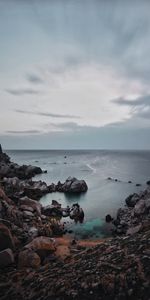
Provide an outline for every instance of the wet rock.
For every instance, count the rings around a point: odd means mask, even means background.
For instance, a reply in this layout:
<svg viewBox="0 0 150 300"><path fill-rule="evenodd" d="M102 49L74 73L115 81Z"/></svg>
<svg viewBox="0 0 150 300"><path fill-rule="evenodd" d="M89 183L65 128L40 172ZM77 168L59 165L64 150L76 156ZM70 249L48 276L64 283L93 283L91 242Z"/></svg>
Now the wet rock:
<svg viewBox="0 0 150 300"><path fill-rule="evenodd" d="M21 268L38 268L40 266L41 262L41 260L38 254L33 251L29 249L30 250L26 249L28 250L21 251L19 254L18 259L18 267Z"/></svg>
<svg viewBox="0 0 150 300"><path fill-rule="evenodd" d="M70 218L75 220L76 222L80 221L78 222L82 223L84 218L84 214L83 210L78 203L74 204L73 204L70 210Z"/></svg>
<svg viewBox="0 0 150 300"><path fill-rule="evenodd" d="M62 215L62 211L60 207L56 207L52 205L49 205L42 208L42 214L44 214L46 216L56 216L61 217Z"/></svg>
<svg viewBox="0 0 150 300"><path fill-rule="evenodd" d="M111 222L113 219L109 213L107 216L106 214L105 220L107 223Z"/></svg>
<svg viewBox="0 0 150 300"><path fill-rule="evenodd" d="M10 248L10 249L14 250L14 243L13 238L10 231L6 225L2 224L0 224L0 251L6 249L6 248Z"/></svg>
<svg viewBox="0 0 150 300"><path fill-rule="evenodd" d="M69 193L79 193L86 192L88 188L86 182L83 180L79 180L74 177L68 177L68 178L65 182L65 183L58 182L58 184L56 186L56 190L60 192Z"/></svg>
<svg viewBox="0 0 150 300"><path fill-rule="evenodd" d="M2 251L0 251L0 268L9 266L10 265L14 263L14 256L12 250L9 248L6 249Z"/></svg>
<svg viewBox="0 0 150 300"><path fill-rule="evenodd" d="M141 186L141 184L137 183L136 185L137 187Z"/></svg>

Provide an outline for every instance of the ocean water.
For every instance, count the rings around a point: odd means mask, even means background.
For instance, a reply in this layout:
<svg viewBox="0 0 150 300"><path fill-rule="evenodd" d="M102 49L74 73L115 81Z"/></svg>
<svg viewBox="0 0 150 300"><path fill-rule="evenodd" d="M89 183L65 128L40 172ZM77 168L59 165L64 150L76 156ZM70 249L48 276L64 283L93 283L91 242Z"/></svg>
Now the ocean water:
<svg viewBox="0 0 150 300"><path fill-rule="evenodd" d="M81 238L96 239L111 235L111 225L105 223L105 217L108 213L115 217L118 208L125 205L124 199L130 194L134 192L138 192L146 187L146 181L150 179L150 151L117 151L95 150L41 150L35 151L11 150L7 151L12 160L20 164L30 164L39 166L49 172L35 177L33 178L36 180L43 180L49 184L53 182L56 183L60 180L62 182L66 180L70 175L86 181L88 185L88 189L87 193L76 196L66 195L62 193L55 193L49 194L41 198L40 202L44 205L51 204L52 199L59 201L62 205L62 207L78 202L83 209L85 214L85 218L83 224L76 224L69 219L65 219L67 229L73 231L72 235L76 238ZM120 182L111 181L107 180L108 177L117 178ZM136 183L140 183L142 186L136 188ZM130 179L132 183L127 183Z"/></svg>

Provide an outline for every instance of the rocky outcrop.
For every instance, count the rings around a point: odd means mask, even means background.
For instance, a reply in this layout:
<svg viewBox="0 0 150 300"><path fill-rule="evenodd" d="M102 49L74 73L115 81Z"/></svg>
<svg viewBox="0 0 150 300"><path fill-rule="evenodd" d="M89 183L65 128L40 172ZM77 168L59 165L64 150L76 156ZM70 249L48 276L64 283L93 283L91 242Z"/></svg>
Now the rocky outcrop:
<svg viewBox="0 0 150 300"><path fill-rule="evenodd" d="M87 191L88 189L88 187L85 181L83 180L78 180L77 178L73 177L68 177L68 178L64 183L58 182L58 183L55 188L55 190L59 192L70 193L83 193Z"/></svg>
<svg viewBox="0 0 150 300"><path fill-rule="evenodd" d="M118 234L134 234L143 230L148 223L149 225L150 215L150 189L146 189L145 191L141 192L138 194L133 194L128 197L125 201L127 205L127 207L123 208L121 208L118 210L116 219L113 222L115 226L115 228L114 232Z"/></svg>
<svg viewBox="0 0 150 300"><path fill-rule="evenodd" d="M42 172L41 168L39 167L28 165L23 165L21 166L15 163L11 162L9 156L5 153L2 150L1 144L0 146L0 178L9 177L9 178L16 177L20 179L29 179L38 174L41 174Z"/></svg>

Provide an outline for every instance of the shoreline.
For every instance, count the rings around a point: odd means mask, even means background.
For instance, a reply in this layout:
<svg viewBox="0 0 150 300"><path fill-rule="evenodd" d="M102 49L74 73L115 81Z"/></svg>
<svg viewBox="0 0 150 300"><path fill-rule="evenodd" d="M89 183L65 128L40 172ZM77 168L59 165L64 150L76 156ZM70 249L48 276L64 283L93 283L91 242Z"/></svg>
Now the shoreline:
<svg viewBox="0 0 150 300"><path fill-rule="evenodd" d="M138 299L147 300L147 296L150 295L150 276L149 272L150 266L150 254L149 250L150 244L150 181L147 182L147 189L139 194L134 193L125 200L126 206L118 209L117 218L113 220L109 214L106 218L115 225L114 236L101 239L89 240L75 240L71 236L63 235L63 229L58 219L58 215L62 216L63 212L70 215L70 209L66 210L62 209L60 203L54 201L50 207L43 208L38 199L49 190L46 184L40 181L34 181L28 178L35 173L35 170L42 172L43 171L31 166L20 166L11 163L9 157L1 151L0 156L0 175L2 178L0 190L0 267L1 271L0 278L0 299L7 300L34 300L52 300L56 299L67 300L71 299L112 300ZM58 183L57 188L65 192L75 182L72 188L84 188L87 186L83 182L70 178L64 183ZM4 178L4 173L13 175L17 174L25 179L19 179L18 177ZM74 218L80 216L75 213ZM51 185L51 189L56 187ZM79 206L77 210L79 215Z"/></svg>

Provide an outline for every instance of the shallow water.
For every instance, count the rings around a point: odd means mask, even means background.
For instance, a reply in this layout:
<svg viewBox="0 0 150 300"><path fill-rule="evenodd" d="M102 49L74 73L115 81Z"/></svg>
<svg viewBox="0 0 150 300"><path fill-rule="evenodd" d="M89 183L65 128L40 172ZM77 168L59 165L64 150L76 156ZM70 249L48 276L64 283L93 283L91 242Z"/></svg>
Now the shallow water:
<svg viewBox="0 0 150 300"><path fill-rule="evenodd" d="M71 230L73 230L75 236L82 238L101 238L110 235L110 225L105 223L105 216L109 213L114 217L118 208L124 205L124 200L130 193L137 192L145 188L145 183L150 177L150 151L117 151L95 150L61 150L23 151L17 150L19 151L7 151L13 160L21 164L30 164L39 166L43 169L46 169L49 173L36 176L35 179L45 181L49 184L53 182L56 183L59 181L65 181L67 177L72 176L85 180L88 185L88 189L87 193L77 196L66 195L62 193L54 193L46 195L40 200L43 205L47 205L50 204L52 199L59 201L65 207L77 202L81 205L85 213L85 219L83 224L76 224L66 218L66 226ZM120 179L120 182L110 181L106 179L109 177ZM136 183L141 183L143 186L135 187ZM131 180L132 184L127 183Z"/></svg>

